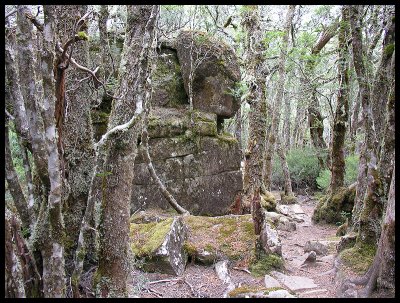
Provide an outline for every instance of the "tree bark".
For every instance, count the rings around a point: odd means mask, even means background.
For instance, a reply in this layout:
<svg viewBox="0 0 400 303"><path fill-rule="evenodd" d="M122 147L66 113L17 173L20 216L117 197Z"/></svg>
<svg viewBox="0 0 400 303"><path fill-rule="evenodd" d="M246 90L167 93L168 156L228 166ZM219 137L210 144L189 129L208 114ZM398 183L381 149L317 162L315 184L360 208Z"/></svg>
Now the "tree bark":
<svg viewBox="0 0 400 303"><path fill-rule="evenodd" d="M66 229L65 248L65 254L66 264L72 264L73 255L77 247L78 238L82 220L85 212L92 175L94 166L95 156L90 109L91 102L88 99L91 93L88 83L79 81L88 75L75 67L65 69L67 79L65 82L65 101L64 118L60 126L62 129L62 140L63 152L62 157L65 164L63 181L65 185L63 193L63 217ZM75 27L77 20L84 16L88 9L88 5L58 5L55 11L58 22L57 35L60 41L67 41L77 34ZM89 49L87 41L80 41L69 47L68 51L73 48L73 57L80 65L89 66ZM87 26L83 25L78 31L83 32L87 32ZM66 266L67 275L71 274L72 270L71 266ZM90 252L92 257L95 252Z"/></svg>
<svg viewBox="0 0 400 303"><path fill-rule="evenodd" d="M286 16L286 21L284 27L284 34L282 38L282 43L281 50L279 58L279 66L278 68L279 78L277 82L277 93L273 108L271 129L269 133L268 140L267 148L265 154L265 161L264 184L266 189L270 191L271 185L272 157L274 150L276 141L276 137L278 133L280 118L280 110L282 106L282 102L284 93L284 86L286 77L285 66L288 45L289 33L292 25L292 21L294 14L295 9L295 5L289 5Z"/></svg>
<svg viewBox="0 0 400 303"><path fill-rule="evenodd" d="M50 183L47 168L47 155L44 135L44 128L41 113L38 108L39 104L38 91L36 83L38 79L37 71L35 68L37 65L36 61L41 61L35 59L34 48L34 44L32 34L32 25L26 18L24 14L28 11L26 6L20 6L17 15L17 39L19 78L21 85L21 91L25 102L26 116L29 127L29 133L31 140L32 154L36 169L41 181L46 188L50 188Z"/></svg>
<svg viewBox="0 0 400 303"><path fill-rule="evenodd" d="M277 146L277 155L279 156L283 172L284 176L284 188L285 196L293 196L292 186L291 181L290 174L288 166L286 159L286 156L281 145L281 143L278 139Z"/></svg>
<svg viewBox="0 0 400 303"><path fill-rule="evenodd" d="M264 61L261 53L263 49L261 41L262 35L259 18L259 11L257 6L247 6L247 10L242 14L242 24L245 28L247 37L245 46L246 54L245 64L249 74L250 90L247 100L250 106L249 119L249 136L247 149L245 157L245 163L242 207L244 212L250 211L252 215L255 229L255 234L259 235L261 231L263 219L261 211L260 200L260 196L262 184L263 154L265 150L266 128L266 103L264 98L265 86L262 70Z"/></svg>
<svg viewBox="0 0 400 303"><path fill-rule="evenodd" d="M338 188L343 186L344 182L345 165L344 156L344 143L346 131L346 124L348 120L349 103L348 98L348 86L349 82L348 77L348 62L347 58L348 54L348 48L346 38L348 36L349 30L346 20L348 20L348 8L342 6L342 21L339 30L339 34L338 38L339 42L338 74L339 88L337 99L337 105L334 119L331 156L331 179L329 189L330 193L334 193Z"/></svg>
<svg viewBox="0 0 400 303"><path fill-rule="evenodd" d="M56 101L55 84L53 69L54 64L55 32L55 12L53 6L43 6L45 19L43 35L42 64L42 71L44 98L43 102L45 115L43 117L45 129L48 158L48 169L50 181L50 191L48 197L48 203L49 217L51 230L49 231L48 240L43 250L43 287L45 297L65 297L65 290L64 249L63 239L64 237L64 228L62 214L62 181L57 143L57 137L55 121L55 105Z"/></svg>
<svg viewBox="0 0 400 303"><path fill-rule="evenodd" d="M100 235L99 264L94 283L100 297L119 297L127 295L127 280L130 268L128 259L129 239L129 220L130 214L131 188L133 177L133 165L137 152L137 142L140 134L144 104L148 100L150 93L149 83L151 58L149 58L150 52L154 46L153 40L155 36L155 25L159 12L159 6L128 6L127 23L124 47L120 67L119 87L116 94L122 98L113 101L113 105L109 121L108 132L120 125L123 131L115 131L112 135L114 140L109 142L104 170L109 173L102 203L99 229ZM139 122L135 128L123 128L122 124L139 115ZM102 139L106 139L107 133Z"/></svg>
<svg viewBox="0 0 400 303"><path fill-rule="evenodd" d="M391 183L389 193L386 212L383 219L382 226L382 232L379 239L378 248L373 263L367 272L363 277L349 280L353 283L366 286L364 288L358 291L358 297L370 297L373 290L377 288L384 288L394 292L395 290L395 175L394 164L393 166L393 175L391 179Z"/></svg>

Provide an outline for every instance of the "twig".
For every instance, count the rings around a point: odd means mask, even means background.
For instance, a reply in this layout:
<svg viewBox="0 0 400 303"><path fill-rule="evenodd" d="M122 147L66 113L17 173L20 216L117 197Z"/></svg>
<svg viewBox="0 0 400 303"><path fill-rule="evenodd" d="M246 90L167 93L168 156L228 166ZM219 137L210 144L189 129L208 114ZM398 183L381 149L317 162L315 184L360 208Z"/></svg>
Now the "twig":
<svg viewBox="0 0 400 303"><path fill-rule="evenodd" d="M165 279L153 281L148 282L147 284L150 285L160 283L173 282L182 280L182 278L177 278L173 279Z"/></svg>
<svg viewBox="0 0 400 303"><path fill-rule="evenodd" d="M192 295L196 297L198 297L198 296L197 292L194 291L196 290L194 290L192 285L187 281L185 280L187 279L182 280L190 287Z"/></svg>
<svg viewBox="0 0 400 303"><path fill-rule="evenodd" d="M19 10L17 9L16 9L12 11L5 16L5 20L6 19L10 16L17 12Z"/></svg>
<svg viewBox="0 0 400 303"><path fill-rule="evenodd" d="M146 288L145 288L149 293L153 293L155 295L159 298L162 298L162 294L148 287Z"/></svg>
<svg viewBox="0 0 400 303"><path fill-rule="evenodd" d="M245 273L251 274L251 273L248 269L244 268L232 267L232 268L237 270L247 272Z"/></svg>

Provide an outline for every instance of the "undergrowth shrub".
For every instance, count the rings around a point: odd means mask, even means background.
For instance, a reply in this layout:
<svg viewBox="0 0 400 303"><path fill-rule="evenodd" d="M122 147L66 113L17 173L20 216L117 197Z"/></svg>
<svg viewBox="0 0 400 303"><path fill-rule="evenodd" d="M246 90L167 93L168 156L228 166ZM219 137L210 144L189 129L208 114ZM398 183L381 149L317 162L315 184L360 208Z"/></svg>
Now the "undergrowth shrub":
<svg viewBox="0 0 400 303"><path fill-rule="evenodd" d="M298 148L292 149L288 152L286 156L293 188L295 191L299 188L303 189L307 187L312 189L316 189L316 179L319 175L320 171L316 150L311 147L306 147L304 148ZM282 187L284 184L284 178L280 160L278 156L275 155L273 159L273 165L272 182L274 186L278 187Z"/></svg>
<svg viewBox="0 0 400 303"><path fill-rule="evenodd" d="M350 155L345 158L345 169L344 186L348 186L355 182L357 179L358 170L359 156L357 155ZM326 190L328 189L330 183L331 177L331 172L327 169L321 171L316 181L319 189Z"/></svg>

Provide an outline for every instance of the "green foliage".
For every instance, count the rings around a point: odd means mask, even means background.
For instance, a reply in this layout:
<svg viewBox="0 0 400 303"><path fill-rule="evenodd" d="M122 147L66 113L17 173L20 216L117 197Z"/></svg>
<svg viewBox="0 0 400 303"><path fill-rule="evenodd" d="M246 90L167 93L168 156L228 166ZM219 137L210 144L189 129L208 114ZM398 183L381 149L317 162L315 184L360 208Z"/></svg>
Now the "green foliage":
<svg viewBox="0 0 400 303"><path fill-rule="evenodd" d="M303 188L307 186L312 188L316 188L316 179L320 172L320 170L315 148L307 147L302 149L298 148L290 150L287 155L287 161L289 169L291 179L293 187L298 187ZM279 186L283 186L284 182L284 178L282 169L280 161L278 157L274 157L273 166L272 181L275 185Z"/></svg>
<svg viewBox="0 0 400 303"><path fill-rule="evenodd" d="M25 180L24 165L23 167L22 153L16 132L15 131L14 125L10 123L9 132L9 143L12 156L13 162L14 167L18 176L19 181L23 183L27 180Z"/></svg>
<svg viewBox="0 0 400 303"><path fill-rule="evenodd" d="M351 185L353 183L357 180L359 159L358 155L350 155L345 158L345 172L344 185L347 186ZM325 190L329 187L331 176L331 172L327 169L321 171L317 179L316 178L317 184L319 189Z"/></svg>
<svg viewBox="0 0 400 303"><path fill-rule="evenodd" d="M227 94L231 95L237 99L242 99L242 97L246 95L249 91L249 89L245 81L238 81L237 83L236 81L233 89L230 88L230 90Z"/></svg>

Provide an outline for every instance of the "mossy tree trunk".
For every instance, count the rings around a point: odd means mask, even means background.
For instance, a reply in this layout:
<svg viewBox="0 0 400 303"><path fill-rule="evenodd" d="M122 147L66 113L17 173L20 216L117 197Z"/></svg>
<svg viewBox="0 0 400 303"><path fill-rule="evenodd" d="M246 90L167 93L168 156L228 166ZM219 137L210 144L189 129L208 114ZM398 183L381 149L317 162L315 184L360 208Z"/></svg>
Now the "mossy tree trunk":
<svg viewBox="0 0 400 303"><path fill-rule="evenodd" d="M289 5L287 11L285 24L283 29L284 33L282 37L282 42L281 49L279 57L279 65L278 70L279 78L277 82L277 91L276 98L272 107L273 111L272 114L272 118L271 127L268 136L268 143L266 146L265 157L264 183L266 190L271 190L272 155L274 152L276 142L276 138L278 134L280 118L280 110L281 110L284 92L284 86L286 78L285 64L286 60L288 45L289 36L295 9L295 5Z"/></svg>
<svg viewBox="0 0 400 303"><path fill-rule="evenodd" d="M345 163L344 158L344 143L346 132L346 126L348 118L349 104L349 92L348 84L349 86L348 71L348 44L347 42L349 34L349 27L346 21L348 18L348 8L342 6L342 21L340 25L338 38L339 42L338 48L339 52L338 65L338 75L339 89L337 97L337 103L335 115L333 123L332 149L331 152L331 179L329 189L329 193L334 194L336 190L344 184Z"/></svg>
<svg viewBox="0 0 400 303"><path fill-rule="evenodd" d="M57 145L57 137L55 121L55 114L56 92L54 75L53 70L54 62L55 32L55 8L52 6L44 6L44 28L42 56L42 70L44 98L43 103L45 116L43 118L46 136L46 141L48 157L48 169L50 181L50 189L47 206L49 213L48 217L50 225L50 230L43 249L43 289L45 297L65 297L65 287L64 248L64 227L62 215L62 179L60 166L59 153Z"/></svg>
<svg viewBox="0 0 400 303"><path fill-rule="evenodd" d="M320 168L326 168L326 162L320 151L328 149L323 136L324 128L322 115L320 111L320 107L316 92L315 94L316 87L315 83L312 83L311 80L314 76L315 65L317 65L319 56L321 51L325 46L336 34L338 26L338 22L335 22L328 27L325 31L321 33L320 38L312 48L310 52L310 58L306 60L304 69L305 73L300 79L304 97L303 98L307 105L308 120L311 142L318 152L318 157Z"/></svg>
<svg viewBox="0 0 400 303"><path fill-rule="evenodd" d="M370 297L373 290L381 288L387 289L394 293L395 289L395 175L394 164L393 166L393 171L387 204L386 212L383 219L382 226L382 232L379 239L378 248L373 262L371 266L364 276L358 279L352 279L351 282L360 285L364 285L365 287L358 291L358 297Z"/></svg>
<svg viewBox="0 0 400 303"><path fill-rule="evenodd" d="M127 7L127 19L125 40L119 74L119 86L116 94L121 99L114 99L108 130L109 135L113 140L108 142L107 155L105 159L104 171L108 172L107 185L104 191L105 198L102 200L99 231L100 233L99 264L95 277L94 285L97 291L97 295L103 297L116 297L127 296L127 281L130 268L128 254L130 205L132 188L133 172L133 165L137 152L137 143L141 130L144 102L148 101L150 94L150 65L153 59L149 57L151 51L154 46L155 26L159 13L159 6L142 6L136 5ZM129 123L136 116L139 122L132 128L133 124ZM102 140L107 138L107 132Z"/></svg>
<svg viewBox="0 0 400 303"><path fill-rule="evenodd" d="M263 48L261 40L262 36L260 21L259 10L257 6L247 6L242 15L242 24L246 32L246 38L245 47L246 55L245 60L246 68L249 74L248 81L250 85L250 92L246 101L250 104L249 121L249 136L247 149L245 157L245 163L242 206L244 212L251 211L255 228L255 234L259 235L261 232L263 217L261 213L260 196L262 185L263 155L265 150L266 128L266 103L264 98L265 94L265 85L262 71L263 67L263 61L262 52Z"/></svg>
<svg viewBox="0 0 400 303"><path fill-rule="evenodd" d="M380 166L389 167L395 151L389 142L393 142L393 138L389 137L394 134L388 131L388 138L384 139L390 144L385 147L388 157L384 157L382 163L380 163L379 152L380 141L383 139L376 136L372 114L372 101L375 97L370 95L366 81L365 70L365 64L362 58L362 37L360 25L357 16L359 16L359 6L350 6L350 21L352 34L353 56L354 65L357 75L360 91L365 132L364 149L360 155L360 165L359 167L358 180L363 183L357 185L357 193L353 211L352 226L359 229L359 235L356 242L376 243L380 233L380 221L384 207L384 185ZM385 58L388 54L393 55L394 50L391 46L394 38L394 16L389 14L382 50L382 57L381 62L389 59ZM382 85L379 81L388 82L384 85L390 85L390 78L383 79L378 70L374 84L374 88ZM393 96L392 95L385 101L390 104L385 108L388 110L387 117L387 123L391 124L390 100ZM380 93L380 89L374 89L373 92ZM388 130L394 126L388 125ZM367 176L361 180L360 176ZM361 160L361 156L366 158ZM364 193L361 189L365 189Z"/></svg>
<svg viewBox="0 0 400 303"><path fill-rule="evenodd" d="M67 185L63 193L63 214L66 228L65 249L65 254L66 264L72 264L73 254L76 248L81 223L86 206L91 179L93 172L95 154L90 113L90 107L91 103L88 99L91 93L88 83L79 81L87 76L84 72L72 66L65 71L69 78L65 84L65 108L64 119L61 126L62 128L63 160L66 164L64 174L64 181ZM57 20L59 20L57 27L57 35L63 45L76 34L75 24L80 18L84 16L88 9L88 5L58 5L55 11ZM73 57L80 65L89 66L89 50L87 41L80 41L73 44ZM87 32L87 26L82 26L79 31ZM66 267L67 275L71 274L72 268Z"/></svg>
<svg viewBox="0 0 400 303"><path fill-rule="evenodd" d="M286 159L286 157L285 152L284 152L280 141L278 141L277 144L277 154L280 158L281 165L283 172L285 181L284 182L284 188L285 196L289 197L293 196L292 186L289 169Z"/></svg>

